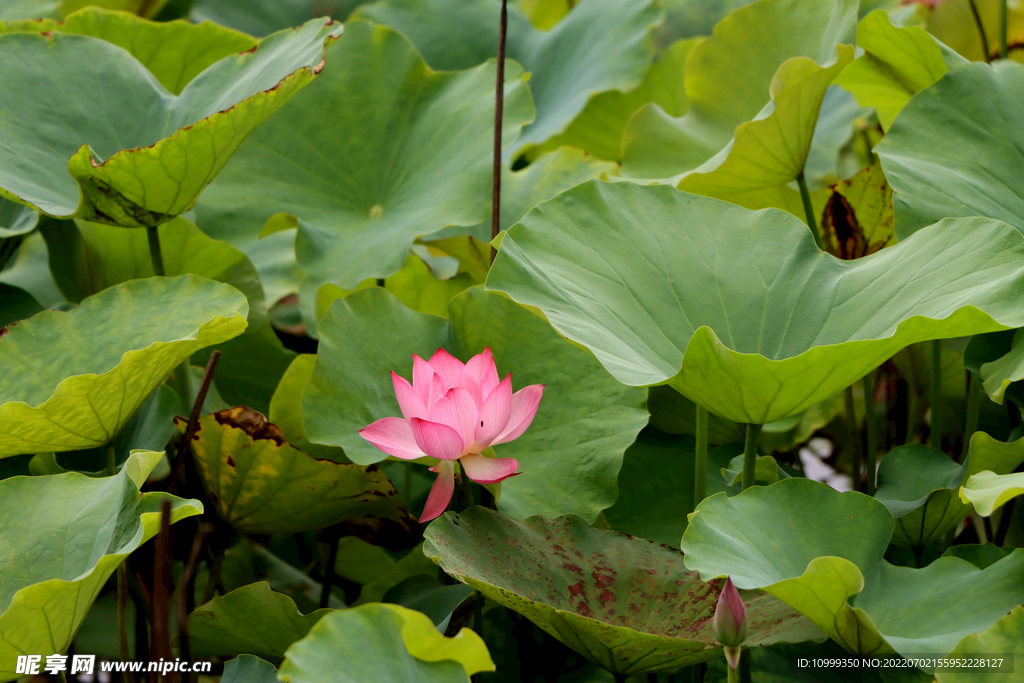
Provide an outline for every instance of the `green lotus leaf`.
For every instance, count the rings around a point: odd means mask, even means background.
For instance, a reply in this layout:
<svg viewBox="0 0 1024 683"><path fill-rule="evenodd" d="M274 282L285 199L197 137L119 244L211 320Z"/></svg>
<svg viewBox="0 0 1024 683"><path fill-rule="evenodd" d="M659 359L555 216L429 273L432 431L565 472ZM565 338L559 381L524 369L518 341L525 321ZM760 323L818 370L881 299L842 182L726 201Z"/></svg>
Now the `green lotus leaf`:
<svg viewBox="0 0 1024 683"><path fill-rule="evenodd" d="M980 569L984 569L1004 558L1012 553L1014 549L1010 547L1001 547L991 543L983 544L952 545L942 555L947 557L951 556L966 560Z"/></svg>
<svg viewBox="0 0 1024 683"><path fill-rule="evenodd" d="M970 659L979 655L983 657L995 655L1004 659L1014 658L1018 663L1024 655L1024 606L1017 606L984 632L965 636L948 655L963 659ZM1008 680L1006 674L1009 670L1005 666L998 672L955 670L941 670L936 675L937 683L998 683Z"/></svg>
<svg viewBox="0 0 1024 683"><path fill-rule="evenodd" d="M58 217L74 217L127 227L161 224L191 208L196 198L250 132L314 77L324 59L325 47L342 29L319 20L265 39L254 52L225 57L202 72L176 96L160 85L145 67L122 48L95 37L62 33L0 35L0 67L8 76L0 101L6 113L0 125L0 133L8 141L0 155L0 194Z"/></svg>
<svg viewBox="0 0 1024 683"><path fill-rule="evenodd" d="M363 585L358 598L354 604L356 606L385 600L385 596L395 587L413 578L437 577L438 573L436 565L422 553L422 543L411 549L390 571L380 573L376 579Z"/></svg>
<svg viewBox="0 0 1024 683"><path fill-rule="evenodd" d="M192 6L191 19L196 22L209 21L258 37L265 36L280 30L300 25L309 20L326 14L339 21L346 21L350 12L363 0L332 0L328 3L321 0L196 0Z"/></svg>
<svg viewBox="0 0 1024 683"><path fill-rule="evenodd" d="M430 525L425 533L424 553L437 561L443 570L502 605L522 614L552 636L616 674L634 674L671 669L719 657L721 652L710 626L720 587L702 582L695 572L686 571L681 553L659 544L612 531L594 530L575 514L550 520L534 516L520 523L478 506L463 513L447 513ZM800 642L822 636L816 628L775 599L763 594L746 594L750 631L746 645L759 646L779 642Z"/></svg>
<svg viewBox="0 0 1024 683"><path fill-rule="evenodd" d="M245 329L248 309L244 295L232 287L191 275L182 277L133 280L83 300L79 307L69 312L46 311L12 327L0 340L0 359L6 370L0 378L0 457L24 453L55 452L101 446L110 442L168 373L192 353L235 337Z"/></svg>
<svg viewBox="0 0 1024 683"><path fill-rule="evenodd" d="M346 464L314 459L285 442L280 429L253 409L237 407L202 417L192 445L197 467L205 488L219 515L237 529L246 533L265 534L295 533L320 529L344 522L354 523L362 517L378 518L399 526L406 526L409 516L393 485L377 467ZM183 432L186 420L179 418L176 423Z"/></svg>
<svg viewBox="0 0 1024 683"><path fill-rule="evenodd" d="M852 42L857 10L857 0L826 0L810 3L799 0L761 0L735 10L716 25L712 36L694 47L686 61L685 88L690 108L682 118L674 118L655 104L647 105L636 113L627 126L623 136L623 177L657 179L671 178L697 168L713 157L730 143L738 126L764 113L776 75L784 75L791 86L814 71L813 65L834 63L837 42ZM816 112L817 106L809 106L799 117ZM786 62L793 58L800 58L781 71ZM807 139L814 126L812 117Z"/></svg>
<svg viewBox="0 0 1024 683"><path fill-rule="evenodd" d="M806 215L799 192L788 185L804 172L825 92L833 80L853 58L854 48L848 45L836 45L836 55L823 66L806 57L791 58L782 64L772 79L769 91L773 99L753 119L736 127L732 140L720 152L686 175L678 182L677 187L687 192L720 198L753 209L772 207L781 208L802 217Z"/></svg>
<svg viewBox="0 0 1024 683"><path fill-rule="evenodd" d="M373 680L400 683L463 683L469 680L468 676L481 671L494 671L494 665L481 638L471 630L463 628L454 638L446 638L435 629L433 624L425 615L396 605L374 603L334 613L324 618L312 629L307 637L289 647L279 673L280 680L290 683L317 683L328 680L344 683L362 683Z"/></svg>
<svg viewBox="0 0 1024 683"><path fill-rule="evenodd" d="M19 20L45 18L55 18L59 16L58 8L61 3L60 0L0 0L0 21Z"/></svg>
<svg viewBox="0 0 1024 683"><path fill-rule="evenodd" d="M926 16L926 29L935 37L967 59L974 61L987 61L999 58L999 36L1002 32L999 13L1001 0L944 0L933 5ZM1020 52L1015 49L1024 39L1024 14L1018 4L1009 1L1007 8L1007 41L1010 48L1009 58L1020 62ZM985 32L987 47L987 55L975 17L975 11Z"/></svg>
<svg viewBox="0 0 1024 683"><path fill-rule="evenodd" d="M780 468L775 458L768 456L758 456L755 461L755 481L759 483L771 484L791 476ZM735 485L742 480L744 461L744 456L741 454L736 456L724 467L719 470L727 486Z"/></svg>
<svg viewBox="0 0 1024 683"><path fill-rule="evenodd" d="M307 615L302 615L290 597L272 591L268 583L262 581L232 591L197 608L188 618L190 645L195 655L230 657L243 654L254 655L275 663L281 663L288 646L305 637L309 631L320 619L335 610L319 609Z"/></svg>
<svg viewBox="0 0 1024 683"><path fill-rule="evenodd" d="M851 178L840 182L834 186L822 216L821 233L825 250L833 255L845 260L860 258L876 252L895 243L894 224L894 213L892 207L892 192L879 165L874 165L860 171Z"/></svg>
<svg viewBox="0 0 1024 683"><path fill-rule="evenodd" d="M989 362L982 363L980 367L980 376L986 393L993 402L1003 404L1007 391L1011 384L1024 378L1024 335L1020 329L1013 334L1010 350L1003 355Z"/></svg>
<svg viewBox="0 0 1024 683"><path fill-rule="evenodd" d="M216 384L221 394L233 404L250 406L258 410L268 410L267 399L294 355L285 350L270 325L265 298L257 270L244 254L228 244L210 238L189 221L180 217L158 227L166 275L193 274L231 285L246 295L249 305L248 326L243 334L219 347L222 353L216 372ZM76 301L128 280L154 276L146 233L140 230L129 230L82 221L70 222L49 222L41 229L48 242L51 269L67 300ZM190 361L194 365L205 365L208 353L199 353ZM185 405L180 411L186 415L191 407L191 398L182 397Z"/></svg>
<svg viewBox="0 0 1024 683"><path fill-rule="evenodd" d="M549 31L537 31L517 6L508 7L507 58L516 62L531 74L529 85L536 107L536 120L526 127L509 152L513 156L533 145L538 145L563 132L585 107L592 96L607 91L630 91L639 85L650 63L653 45L649 35L651 27L660 22L660 11L651 0L589 0L577 7ZM492 0L383 0L357 9L353 18L367 19L393 28L409 38L432 68L444 70L467 69L495 56L498 36L500 4Z"/></svg>
<svg viewBox="0 0 1024 683"><path fill-rule="evenodd" d="M1024 473L1000 474L990 471L982 471L970 477L960 490L960 496L963 501L972 503L976 511L983 516L989 516L1011 499L1024 493Z"/></svg>
<svg viewBox="0 0 1024 683"><path fill-rule="evenodd" d="M272 664L252 655L242 655L225 663L221 683L277 683L277 670Z"/></svg>
<svg viewBox="0 0 1024 683"><path fill-rule="evenodd" d="M994 68L984 64L969 64L953 70L909 101L881 143L874 148L895 194L896 234L900 240L943 217L986 216L1002 220L1024 231L1024 177L1019 172L1024 159L1024 131L1012 123L1024 118L1024 102L1019 94L1024 91L1024 71L1010 66Z"/></svg>
<svg viewBox="0 0 1024 683"><path fill-rule="evenodd" d="M651 102L656 104L670 116L679 117L684 115L689 105L684 85L684 65L689 52L702 39L690 38L675 42L659 55L648 70L639 86L628 92L613 90L594 95L588 102L586 106L563 133L550 139L542 148L550 148L565 145L580 149L600 159L618 162L622 160L621 145L622 135L630 118L640 107Z"/></svg>
<svg viewBox="0 0 1024 683"><path fill-rule="evenodd" d="M358 430L383 417L401 415L389 372L411 377L414 353L427 359L440 347L464 361L490 347L500 373L512 373L513 388L545 383L544 399L529 429L514 441L494 447L497 456L518 458L522 474L503 482L498 508L517 519L539 513L554 515L574 512L592 521L616 499L615 481L624 452L647 421L643 392L617 383L590 355L559 337L543 320L504 297L474 287L454 298L449 309L450 321L409 310L381 288L364 289L335 302L320 323L320 344L313 375L302 394L303 421L311 442L341 446L354 463L369 464L389 457L358 435Z"/></svg>
<svg viewBox="0 0 1024 683"><path fill-rule="evenodd" d="M753 0L662 0L661 4L665 8L666 16L663 26L658 31L659 42L663 43L668 39L710 35L716 25L731 12L740 7L749 4Z"/></svg>
<svg viewBox="0 0 1024 683"><path fill-rule="evenodd" d="M404 305L413 310L445 318L450 303L455 296L478 283L469 273L462 273L448 279L440 279L435 276L428 265L416 254L408 254L405 267L386 279L386 288L400 300Z"/></svg>
<svg viewBox="0 0 1024 683"><path fill-rule="evenodd" d="M648 408L651 415L650 424L665 433L696 435L696 404L685 396L671 387L663 385L650 387L648 397ZM710 444L720 444L743 441L745 437L745 426L709 412L708 417L708 438Z"/></svg>
<svg viewBox="0 0 1024 683"><path fill-rule="evenodd" d="M792 478L767 487L753 487L732 498L720 493L703 501L692 516L681 543L687 565L707 580L728 575L740 589L760 589L772 594L809 618L844 648L856 654L947 652L966 634L987 628L1024 598L1024 587L1018 579L1024 566L1024 551L1018 551L984 570L956 557L941 558L921 569L893 566L882 559L894 528L892 517L882 503L856 492L841 493L812 480Z"/></svg>
<svg viewBox="0 0 1024 683"><path fill-rule="evenodd" d="M87 7L71 14L63 21L25 21L0 24L0 33L20 31L37 33L55 32L91 36L105 40L127 50L172 94L180 94L184 87L203 71L221 59L233 54L254 49L258 43L251 37L210 23L194 24L184 21L152 22L124 12L107 12L94 7Z"/></svg>
<svg viewBox="0 0 1024 683"><path fill-rule="evenodd" d="M919 27L904 27L894 24L890 16L883 10L874 10L860 22L857 29L857 44L865 52L838 76L836 82L854 95L861 105L874 108L884 129L888 130L899 112L914 95L930 86L949 71L968 62Z"/></svg>
<svg viewBox="0 0 1024 683"><path fill-rule="evenodd" d="M37 230L20 236L20 243L7 265L0 273L0 282L23 290L32 296L44 308L65 308L66 301L56 284L48 265L48 250L44 238ZM7 240L8 245L17 240Z"/></svg>
<svg viewBox="0 0 1024 683"><path fill-rule="evenodd" d="M30 317L43 309L35 299L26 291L0 282L0 330L10 324Z"/></svg>
<svg viewBox="0 0 1024 683"><path fill-rule="evenodd" d="M321 460L328 460L340 463L350 462L342 449L337 447L314 444L307 439L302 417L301 394L313 374L316 356L312 354L303 354L296 357L286 371L272 397L270 404L269 421L280 428L285 441L312 457Z"/></svg>
<svg viewBox="0 0 1024 683"><path fill-rule="evenodd" d="M162 501L171 500L171 523L203 512L200 502L180 499L161 492L140 493L139 488L162 457L161 453L137 451L117 475L94 479L75 473L41 477L15 477L0 481L0 524L5 531L0 537L0 556L4 556L5 571L0 577L0 681L11 681L22 677L15 672L17 655L28 653L63 653L70 644L96 596L121 562L159 531Z"/></svg>
<svg viewBox="0 0 1024 683"><path fill-rule="evenodd" d="M33 230L38 223L38 213L28 207L0 197L0 251L4 256L3 263L0 263L0 269L5 265L9 256L7 243L10 238L21 236ZM21 242L11 242L12 246L16 247Z"/></svg>
<svg viewBox="0 0 1024 683"><path fill-rule="evenodd" d="M152 19L168 4L169 0L62 0L60 7L61 14L66 17L89 6L95 6L103 9L136 14Z"/></svg>
<svg viewBox="0 0 1024 683"><path fill-rule="evenodd" d="M390 29L353 21L339 41L328 50L328 59L345 66L329 69L285 111L257 131L205 194L197 207L198 223L207 233L243 248L255 240L266 220L284 211L299 218L295 249L299 263L316 286L328 282L351 291L364 279L386 277L401 269L414 239L451 226L473 226L488 217L490 209L495 64L489 63L461 73L433 73L405 38ZM503 143L510 144L534 112L523 72L513 66L507 72ZM360 135L338 135L340 129L361 131Z"/></svg>
<svg viewBox="0 0 1024 683"><path fill-rule="evenodd" d="M572 189L532 211L506 234L485 286L508 293L516 301L539 308L562 334L587 347L618 380L633 387L667 383L710 411L734 421L763 424L794 415L834 395L912 342L1024 325L1017 301L1021 290L1019 261L1024 255L1024 241L1015 230L997 221L977 218L944 221L899 244L857 261L841 261L818 250L804 222L774 209L754 212L716 200L690 195L668 187L592 181ZM978 247L966 250L961 246L967 234Z"/></svg>

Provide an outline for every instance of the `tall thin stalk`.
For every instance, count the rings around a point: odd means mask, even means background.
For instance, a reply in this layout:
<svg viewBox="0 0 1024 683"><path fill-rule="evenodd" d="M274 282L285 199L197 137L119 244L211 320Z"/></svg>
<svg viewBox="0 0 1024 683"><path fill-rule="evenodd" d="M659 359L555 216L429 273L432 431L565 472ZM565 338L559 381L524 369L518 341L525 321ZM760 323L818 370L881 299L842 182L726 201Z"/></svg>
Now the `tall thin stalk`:
<svg viewBox="0 0 1024 683"><path fill-rule="evenodd" d="M119 651L121 661L131 661L131 654L129 648L127 614L128 590L127 559L117 567L117 620ZM134 673L126 670L123 675L124 683L135 683ZM138 620L141 615L135 616Z"/></svg>
<svg viewBox="0 0 1024 683"><path fill-rule="evenodd" d="M859 491L861 478L861 465L860 450L858 446L859 424L856 417L852 385L844 389L844 411L847 418L847 425L848 433L846 443L846 447L850 457L851 472L854 490Z"/></svg>
<svg viewBox="0 0 1024 683"><path fill-rule="evenodd" d="M942 451L941 433L942 415L941 409L942 383L941 360L941 346L939 340L933 340L931 344L931 371L930 386L931 424L930 443L933 448Z"/></svg>
<svg viewBox="0 0 1024 683"><path fill-rule="evenodd" d="M978 11L974 0L969 0L969 4L976 27L978 31L982 48L984 55L984 59L987 63L991 61L988 41L985 29L980 15Z"/></svg>
<svg viewBox="0 0 1024 683"><path fill-rule="evenodd" d="M116 451L113 438L106 446L106 465L105 472L106 476L113 476L116 472Z"/></svg>
<svg viewBox="0 0 1024 683"><path fill-rule="evenodd" d="M697 404L696 409L696 440L694 474L694 508L706 497L707 458L708 454L708 410Z"/></svg>
<svg viewBox="0 0 1024 683"><path fill-rule="evenodd" d="M866 426L866 450L865 457L867 473L867 495L873 496L876 490L877 448L877 429L874 398L874 381L875 373L872 371L862 379L863 386Z"/></svg>
<svg viewBox="0 0 1024 683"><path fill-rule="evenodd" d="M961 457L961 462L964 462L969 456L970 445L973 435L977 431L982 391L980 384L972 374L968 373L968 391L964 433Z"/></svg>
<svg viewBox="0 0 1024 683"><path fill-rule="evenodd" d="M171 506L170 500L164 499L161 506L161 527L155 542L154 552L153 587L151 595L151 626L152 640L151 661L156 662L161 660L165 661L173 659L171 648L169 602L171 577L170 572L171 548L172 539L170 530ZM165 676L161 675L154 680L164 680Z"/></svg>
<svg viewBox="0 0 1024 683"><path fill-rule="evenodd" d="M474 508L476 504L469 478L466 474L464 468L459 474L460 485L463 493L465 509Z"/></svg>
<svg viewBox="0 0 1024 683"><path fill-rule="evenodd" d="M755 484L755 473L757 453L756 451L758 434L760 425L754 424L747 424L746 428L743 471L742 478L742 490L746 490Z"/></svg>
<svg viewBox="0 0 1024 683"><path fill-rule="evenodd" d="M1008 15L1007 0L1000 0L1000 59L1008 59Z"/></svg>
<svg viewBox="0 0 1024 683"><path fill-rule="evenodd" d="M808 187L805 178L803 171L797 177L797 181L799 186L807 223L812 233L815 243L819 249L824 249L822 238L820 231L820 227L816 218Z"/></svg>
<svg viewBox="0 0 1024 683"><path fill-rule="evenodd" d="M214 350L211 354L197 395L193 403L186 429L184 433L168 484L168 491L174 492L184 467L186 457L194 435L198 427L198 421L221 353L219 350Z"/></svg>
<svg viewBox="0 0 1024 683"><path fill-rule="evenodd" d="M495 115L493 145L492 209L491 222L491 236L492 240L497 237L500 231L502 151L503 112L507 26L507 0L502 0L499 29L499 36L497 52L495 104ZM491 253L492 263L496 253L492 248Z"/></svg>
<svg viewBox="0 0 1024 683"><path fill-rule="evenodd" d="M331 590L334 579L334 573L340 539L340 533L334 533L330 541L328 555L323 578L322 587L319 604L319 608L328 608Z"/></svg>
<svg viewBox="0 0 1024 683"><path fill-rule="evenodd" d="M150 254L155 275L161 277L166 275L162 253L158 226L148 226L146 228Z"/></svg>

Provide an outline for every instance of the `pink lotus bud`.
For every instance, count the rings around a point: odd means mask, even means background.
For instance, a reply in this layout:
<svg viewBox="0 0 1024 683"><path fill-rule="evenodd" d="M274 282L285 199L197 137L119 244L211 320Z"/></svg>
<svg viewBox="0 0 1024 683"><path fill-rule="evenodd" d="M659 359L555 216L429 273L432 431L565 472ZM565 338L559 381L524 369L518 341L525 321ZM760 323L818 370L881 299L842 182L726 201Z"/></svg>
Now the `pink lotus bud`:
<svg viewBox="0 0 1024 683"><path fill-rule="evenodd" d="M739 661L740 646L747 638L749 625L745 606L734 584L728 577L719 596L713 620L713 628L716 638L725 648L725 653L731 667L735 669Z"/></svg>

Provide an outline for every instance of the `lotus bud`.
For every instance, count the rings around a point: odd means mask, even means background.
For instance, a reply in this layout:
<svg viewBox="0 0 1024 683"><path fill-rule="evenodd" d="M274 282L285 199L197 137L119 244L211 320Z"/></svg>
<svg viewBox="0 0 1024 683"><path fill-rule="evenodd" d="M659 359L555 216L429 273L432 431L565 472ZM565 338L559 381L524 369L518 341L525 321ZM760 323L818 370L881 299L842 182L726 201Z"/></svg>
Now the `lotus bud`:
<svg viewBox="0 0 1024 683"><path fill-rule="evenodd" d="M713 619L713 630L718 641L724 646L725 654L730 666L734 669L739 665L740 647L747 637L749 625L745 606L731 578L727 578L720 594Z"/></svg>

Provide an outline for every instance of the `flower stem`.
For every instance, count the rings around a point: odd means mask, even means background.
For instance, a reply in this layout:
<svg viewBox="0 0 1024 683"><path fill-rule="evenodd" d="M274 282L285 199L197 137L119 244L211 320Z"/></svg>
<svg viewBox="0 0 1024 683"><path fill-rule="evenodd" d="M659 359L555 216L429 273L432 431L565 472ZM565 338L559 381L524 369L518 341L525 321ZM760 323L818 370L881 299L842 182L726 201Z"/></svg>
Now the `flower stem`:
<svg viewBox="0 0 1024 683"><path fill-rule="evenodd" d="M166 276L163 259L158 226L147 226L146 228L150 254L155 276Z"/></svg>
<svg viewBox="0 0 1024 683"><path fill-rule="evenodd" d="M803 170L797 177L797 181L799 186L807 223L816 244L819 249L824 249L819 225L816 219L808 187L804 175Z"/></svg>
<svg viewBox="0 0 1024 683"><path fill-rule="evenodd" d="M331 537L326 565L324 569L324 574L319 604L320 609L328 608L331 592L331 588L334 578L334 570L337 558L338 548L340 540L340 533L334 533Z"/></svg>
<svg viewBox="0 0 1024 683"><path fill-rule="evenodd" d="M746 430L743 471L742 480L742 489L745 490L753 486L755 482L755 473L757 453L757 440L760 425L754 424L746 424Z"/></svg>
<svg viewBox="0 0 1024 683"><path fill-rule="evenodd" d="M1008 43L1007 39L1008 27L1008 17L1007 0L1000 0L1000 58L1003 59L1008 59Z"/></svg>
<svg viewBox="0 0 1024 683"><path fill-rule="evenodd" d="M961 458L961 462L965 462L969 455L971 441L974 434L977 430L979 415L982 390L980 383L974 376L969 374L968 377L968 391L964 434Z"/></svg>
<svg viewBox="0 0 1024 683"><path fill-rule="evenodd" d="M863 385L866 426L866 450L865 457L867 472L867 495L874 496L876 489L877 437L877 429L874 398L874 384L875 374L873 370L862 379Z"/></svg>
<svg viewBox="0 0 1024 683"><path fill-rule="evenodd" d="M708 410L697 404L696 409L696 440L694 474L694 499L693 503L694 509L706 496L706 487L708 444Z"/></svg>
<svg viewBox="0 0 1024 683"><path fill-rule="evenodd" d="M844 411L847 418L848 433L846 443L846 448L850 457L851 474L853 481L853 490L860 491L861 469L861 460L857 440L859 432L859 425L856 418L852 385L844 389Z"/></svg>
<svg viewBox="0 0 1024 683"><path fill-rule="evenodd" d="M942 417L941 406L942 387L941 348L939 340L933 340L931 344L931 376L930 381L931 427L930 442L932 447L937 450L942 451L941 430Z"/></svg>
<svg viewBox="0 0 1024 683"><path fill-rule="evenodd" d="M459 475L459 479L465 501L465 509L473 508L476 505L470 481L463 468Z"/></svg>
<svg viewBox="0 0 1024 683"><path fill-rule="evenodd" d="M404 473L403 480L403 496L407 506L411 506L412 502L412 463L408 461L404 461L403 464Z"/></svg>
<svg viewBox="0 0 1024 683"><path fill-rule="evenodd" d="M197 395L191 408L190 415L177 456L172 464L172 471L168 481L168 492L174 492L183 471L187 455L194 435L198 427L198 420L210 386L221 352L215 349L211 354Z"/></svg>
<svg viewBox="0 0 1024 683"><path fill-rule="evenodd" d="M982 50L984 54L984 61L987 63L991 61L987 37L982 21L974 0L969 0L968 4L971 10L977 30L979 34Z"/></svg>
<svg viewBox="0 0 1024 683"><path fill-rule="evenodd" d="M499 29L496 72L495 111L493 145L491 239L495 239L500 231L502 152L503 115L507 24L507 0L502 0ZM497 253L491 248L491 262Z"/></svg>
<svg viewBox="0 0 1024 683"><path fill-rule="evenodd" d="M113 439L106 445L106 467L105 472L106 476L113 476L116 472L116 452Z"/></svg>
<svg viewBox="0 0 1024 683"><path fill-rule="evenodd" d="M739 665L735 669L727 664L727 683L739 683L740 679L739 672Z"/></svg>
<svg viewBox="0 0 1024 683"><path fill-rule="evenodd" d="M127 621L128 583L126 559L117 567L117 604L118 608L117 617L119 652L122 661L131 661L129 646ZM125 671L124 676L125 683L135 683L135 678L133 672Z"/></svg>

